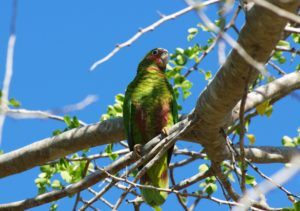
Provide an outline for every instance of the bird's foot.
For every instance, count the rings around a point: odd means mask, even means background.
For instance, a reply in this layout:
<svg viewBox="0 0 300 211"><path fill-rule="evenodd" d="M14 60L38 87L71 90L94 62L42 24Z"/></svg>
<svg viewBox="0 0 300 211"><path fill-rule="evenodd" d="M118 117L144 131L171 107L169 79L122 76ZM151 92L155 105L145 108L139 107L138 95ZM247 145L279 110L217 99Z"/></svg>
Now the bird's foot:
<svg viewBox="0 0 300 211"><path fill-rule="evenodd" d="M141 156L142 146L141 144L140 144L135 144L133 148L133 153L139 158L143 157Z"/></svg>
<svg viewBox="0 0 300 211"><path fill-rule="evenodd" d="M161 133L165 136L168 136L170 132L168 127L164 127L161 132L163 132Z"/></svg>

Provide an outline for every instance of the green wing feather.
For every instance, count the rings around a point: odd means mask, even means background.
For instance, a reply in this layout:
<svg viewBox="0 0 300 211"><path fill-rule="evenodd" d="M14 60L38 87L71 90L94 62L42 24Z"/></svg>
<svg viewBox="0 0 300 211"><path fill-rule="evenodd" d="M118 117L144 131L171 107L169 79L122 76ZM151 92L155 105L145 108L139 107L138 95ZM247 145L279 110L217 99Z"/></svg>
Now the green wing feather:
<svg viewBox="0 0 300 211"><path fill-rule="evenodd" d="M172 87L168 82L167 85L168 83L168 88L171 94L172 94L172 98L173 98L170 104L172 116L173 118L173 122L175 125L178 121L178 106L176 101L176 97L174 91ZM170 162L173 151L174 147L174 144L168 151L168 165Z"/></svg>
<svg viewBox="0 0 300 211"><path fill-rule="evenodd" d="M129 147L130 150L133 151L134 143L132 127L132 112L133 114L132 108L133 108L131 100L131 96L129 92L130 92L130 85L129 85L127 90L126 91L124 102L124 108L123 106L124 111L123 111L125 115L123 116L124 120L124 126L127 137L127 139Z"/></svg>

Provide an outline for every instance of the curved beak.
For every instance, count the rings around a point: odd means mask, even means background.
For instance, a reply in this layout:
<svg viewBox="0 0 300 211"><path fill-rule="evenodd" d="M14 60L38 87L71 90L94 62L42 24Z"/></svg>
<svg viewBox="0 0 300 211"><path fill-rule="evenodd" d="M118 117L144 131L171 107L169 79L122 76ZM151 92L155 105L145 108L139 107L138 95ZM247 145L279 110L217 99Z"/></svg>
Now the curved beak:
<svg viewBox="0 0 300 211"><path fill-rule="evenodd" d="M161 56L161 59L164 65L166 66L168 63L169 57L167 49L166 51L165 49Z"/></svg>

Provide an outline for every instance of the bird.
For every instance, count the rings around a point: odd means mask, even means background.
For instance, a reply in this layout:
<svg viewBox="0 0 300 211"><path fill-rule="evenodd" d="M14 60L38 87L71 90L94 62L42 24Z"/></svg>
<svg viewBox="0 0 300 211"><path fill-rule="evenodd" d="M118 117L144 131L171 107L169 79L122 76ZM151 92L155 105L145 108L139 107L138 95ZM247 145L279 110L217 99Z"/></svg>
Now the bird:
<svg viewBox="0 0 300 211"><path fill-rule="evenodd" d="M166 67L168 63L168 50L161 48L155 48L148 52L139 64L135 78L128 86L125 93L123 108L123 114L124 126L130 151L134 151L135 147L144 145L153 138L160 134L168 135L168 129L178 121L178 108L174 91L166 76ZM149 185L160 188L169 188L169 177L168 168L173 150L174 145L140 178L140 184L145 185ZM151 189L141 188L141 194L144 201L153 208L158 207L164 203L168 195L166 192Z"/></svg>

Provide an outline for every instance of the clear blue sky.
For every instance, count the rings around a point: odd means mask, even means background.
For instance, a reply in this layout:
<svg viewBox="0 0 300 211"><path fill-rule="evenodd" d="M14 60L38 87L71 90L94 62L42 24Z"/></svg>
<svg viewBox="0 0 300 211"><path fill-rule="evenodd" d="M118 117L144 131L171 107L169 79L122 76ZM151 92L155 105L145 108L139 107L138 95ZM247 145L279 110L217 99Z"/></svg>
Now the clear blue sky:
<svg viewBox="0 0 300 211"><path fill-rule="evenodd" d="M90 94L94 94L100 97L98 101L84 109L70 114L88 123L97 122L102 114L106 112L106 107L114 102L114 96L119 93L123 93L127 85L134 77L138 63L147 51L155 47L163 47L172 52L178 47L186 47L192 44L186 41L187 28L196 26L199 20L196 14L192 12L162 25L154 31L145 35L131 46L122 50L110 60L97 68L95 72L89 72L90 66L97 60L104 56L114 48L115 44L125 41L137 32L138 28L147 26L159 18L157 11L165 14L169 14L187 6L183 1L160 0L148 1L98 1L94 0L86 1L56 0L48 1L28 0L19 2L17 21L17 38L15 50L14 69L10 92L10 96L19 100L25 109L42 110L60 108L66 105L78 102ZM281 145L281 139L283 135L296 136L299 125L300 106L297 100L289 96L274 106L274 111L271 118L263 117L256 117L252 124L249 132L256 134L256 145ZM17 120L8 118L5 123L3 139L0 149L8 152L36 141L50 136L53 130L66 127L64 123L51 120ZM0 180L0 203L11 202L35 196L37 191L34 181L39 172L38 167L20 174ZM3 81L5 66L6 53L12 7L12 1L0 1L0 81ZM207 83L201 74L196 73L191 76L190 80L194 83L192 96L182 103L183 107L183 113L187 113L194 107L197 97ZM269 204L274 207L291 206L282 191L275 191L268 194ZM177 179L186 178L198 172L199 160L175 173ZM219 69L216 52L205 59L201 66L204 70L210 70L214 73ZM69 210L73 205L74 198L58 201L59 210ZM291 191L299 194L300 181L299 177L285 186ZM264 172L269 175L282 167L282 165L259 165ZM178 209L179 205L175 196L171 194L163 208L172 207ZM221 208L216 204L203 199L198 206L216 210ZM208 33L201 33L195 41L204 44L209 37ZM180 146L199 151L199 146L189 143L180 142ZM108 199L114 203L119 193L113 191L108 194ZM294 65L284 65L288 72L293 71ZM125 202L119 210L132 209ZM43 210L48 209L50 205L44 205L33 210ZM107 210L107 206L97 202L99 209ZM244 21L242 14L237 22L239 27ZM92 195L84 194L84 199L89 199ZM207 11L214 15L215 8ZM222 198L220 190L216 196ZM143 209L151 210L145 205ZM272 75L278 75L273 70ZM226 50L231 50L227 45ZM103 150L103 147L96 150ZM254 174L261 181L260 177Z"/></svg>

